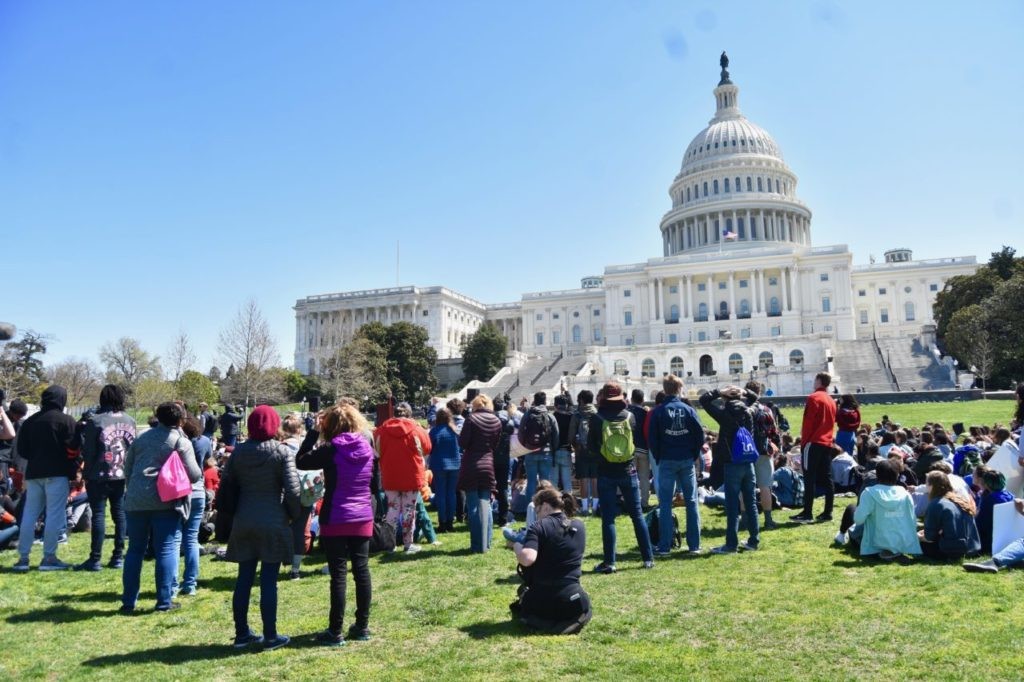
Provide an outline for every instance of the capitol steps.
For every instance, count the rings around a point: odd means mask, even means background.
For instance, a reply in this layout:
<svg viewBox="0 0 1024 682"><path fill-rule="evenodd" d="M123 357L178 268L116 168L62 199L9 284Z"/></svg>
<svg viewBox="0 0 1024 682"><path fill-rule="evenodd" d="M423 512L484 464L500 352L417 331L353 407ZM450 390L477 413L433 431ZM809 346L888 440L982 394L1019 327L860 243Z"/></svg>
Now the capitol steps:
<svg viewBox="0 0 1024 682"><path fill-rule="evenodd" d="M882 360L874 346L873 340L869 339L833 342L833 362L839 381L840 391L854 393L860 386L867 392L889 392L897 390L890 379Z"/></svg>
<svg viewBox="0 0 1024 682"><path fill-rule="evenodd" d="M938 363L932 355L917 338L878 338L879 349L896 378L900 391L929 390L946 390L954 388L954 383L949 374L949 370Z"/></svg>

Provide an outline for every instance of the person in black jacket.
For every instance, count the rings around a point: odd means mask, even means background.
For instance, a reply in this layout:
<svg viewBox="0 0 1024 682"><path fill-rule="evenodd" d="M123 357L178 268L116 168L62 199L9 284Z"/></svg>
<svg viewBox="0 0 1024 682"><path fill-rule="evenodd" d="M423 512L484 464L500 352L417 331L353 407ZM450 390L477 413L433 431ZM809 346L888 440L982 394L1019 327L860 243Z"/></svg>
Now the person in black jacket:
<svg viewBox="0 0 1024 682"><path fill-rule="evenodd" d="M618 511L618 497L621 492L625 509L631 518L645 570L654 567L653 548L644 516L641 509L638 477L633 459L623 462L610 462L602 453L604 423L628 421L631 429L635 418L627 408L622 386L615 382L607 382L598 394L598 412L591 417L588 435L588 450L598 460L597 474L599 499L602 527L603 561L594 568L595 573L610 574L616 572L616 536L615 521Z"/></svg>
<svg viewBox="0 0 1024 682"><path fill-rule="evenodd" d="M53 384L43 392L40 411L25 420L19 431L17 441L17 455L27 461L25 476L26 498L18 544L19 560L14 567L14 571L23 572L29 571L29 558L34 538L35 522L45 510L44 555L39 567L41 571L67 570L72 566L59 560L56 553L60 536L66 532L66 508L69 489L69 477L77 464L78 452L74 446L76 420L64 413L67 397L66 389Z"/></svg>
<svg viewBox="0 0 1024 682"><path fill-rule="evenodd" d="M236 444L240 429L239 424L243 417L235 411L236 407L229 405L225 405L225 413L219 418L219 423L221 431L221 439L224 444L232 447Z"/></svg>
<svg viewBox="0 0 1024 682"><path fill-rule="evenodd" d="M750 534L748 540L742 545L743 549L753 551L759 548L759 527L754 465L757 455L756 447L749 462L740 461L733 451L738 430L742 427L746 429L749 435L753 433L753 419L749 406L759 397L752 392L735 386L728 386L720 391L716 389L705 393L700 398L701 407L719 424L719 433L713 449L713 460L721 463L724 472L727 518L726 544L712 550L715 554L734 553L739 550L738 535L741 496L744 508L745 521ZM752 438L749 443L753 448Z"/></svg>

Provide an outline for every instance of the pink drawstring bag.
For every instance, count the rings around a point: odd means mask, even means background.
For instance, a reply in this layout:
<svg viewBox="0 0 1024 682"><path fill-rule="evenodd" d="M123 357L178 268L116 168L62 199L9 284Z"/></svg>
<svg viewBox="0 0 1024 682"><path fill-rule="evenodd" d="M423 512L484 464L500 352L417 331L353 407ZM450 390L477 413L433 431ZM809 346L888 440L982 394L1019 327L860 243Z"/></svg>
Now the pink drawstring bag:
<svg viewBox="0 0 1024 682"><path fill-rule="evenodd" d="M191 484L185 467L181 460L179 453L175 449L170 455L161 468L157 477L157 491L162 502L169 502L188 496L191 491Z"/></svg>

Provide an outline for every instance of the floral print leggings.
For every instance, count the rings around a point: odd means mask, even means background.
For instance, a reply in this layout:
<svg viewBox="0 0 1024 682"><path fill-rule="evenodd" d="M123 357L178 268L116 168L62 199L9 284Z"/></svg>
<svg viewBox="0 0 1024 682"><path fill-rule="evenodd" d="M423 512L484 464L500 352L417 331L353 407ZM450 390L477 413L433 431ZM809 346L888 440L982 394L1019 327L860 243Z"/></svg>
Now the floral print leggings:
<svg viewBox="0 0 1024 682"><path fill-rule="evenodd" d="M385 491L388 507L386 518L387 523L397 528L400 515L403 543L405 549L413 544L416 513L417 491Z"/></svg>

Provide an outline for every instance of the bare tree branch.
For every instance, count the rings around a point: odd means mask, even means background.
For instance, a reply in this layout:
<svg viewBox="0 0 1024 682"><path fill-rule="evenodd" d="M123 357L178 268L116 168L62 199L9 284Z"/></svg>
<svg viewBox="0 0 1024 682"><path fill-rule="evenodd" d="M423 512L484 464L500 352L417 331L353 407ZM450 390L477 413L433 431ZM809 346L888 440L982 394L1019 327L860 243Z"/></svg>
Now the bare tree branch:
<svg viewBox="0 0 1024 682"><path fill-rule="evenodd" d="M48 378L51 383L63 386L67 390L68 406L74 406L91 405L97 403L102 379L99 368L93 363L87 359L71 357L48 368Z"/></svg>
<svg viewBox="0 0 1024 682"><path fill-rule="evenodd" d="M194 368L197 359L189 335L184 329L180 329L178 334L172 342L167 353L166 369L173 381L178 381L183 373Z"/></svg>
<svg viewBox="0 0 1024 682"><path fill-rule="evenodd" d="M270 328L254 298L249 300L238 309L234 319L220 332L218 349L223 357L235 370L229 386L223 386L222 391L227 399L243 399L247 405L260 400L267 401L277 399L280 392L281 375L270 371L280 362L276 342L271 333Z"/></svg>

